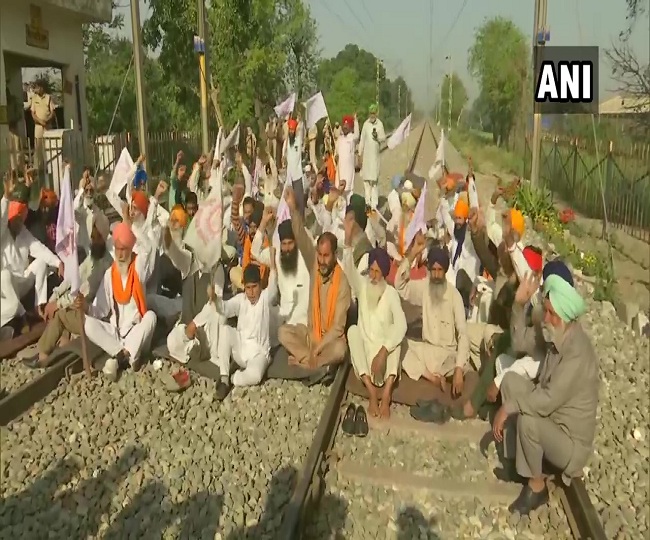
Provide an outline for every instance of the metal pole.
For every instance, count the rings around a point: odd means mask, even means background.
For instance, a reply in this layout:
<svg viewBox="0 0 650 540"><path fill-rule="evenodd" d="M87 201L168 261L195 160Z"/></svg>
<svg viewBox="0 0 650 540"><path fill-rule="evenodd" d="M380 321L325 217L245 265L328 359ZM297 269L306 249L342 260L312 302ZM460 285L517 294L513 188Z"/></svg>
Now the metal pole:
<svg viewBox="0 0 650 540"><path fill-rule="evenodd" d="M452 56L448 56L449 64L449 92L448 115L448 131L451 131L452 119L452 114L453 92L453 79L452 74L453 76L452 65Z"/></svg>
<svg viewBox="0 0 650 540"><path fill-rule="evenodd" d="M144 95L143 64L143 53L142 49L140 16L139 7L139 0L130 0L134 56L135 71L138 124L138 136L141 155L146 156L148 145L146 112L145 108Z"/></svg>
<svg viewBox="0 0 650 540"><path fill-rule="evenodd" d="M381 60L377 59L376 66L376 102L377 106L379 105L380 89L380 61Z"/></svg>
<svg viewBox="0 0 650 540"><path fill-rule="evenodd" d="M401 119L401 83L399 83L398 86L398 119Z"/></svg>
<svg viewBox="0 0 650 540"><path fill-rule="evenodd" d="M541 116L537 104L534 111L533 126L532 157L531 166L531 176L530 181L533 186L537 186L539 182L540 156L541 148ZM546 27L547 0L535 0L535 7L534 31L533 44L533 66L536 66L538 46L545 46L544 38L538 42L538 36L539 32L545 33Z"/></svg>
<svg viewBox="0 0 650 540"><path fill-rule="evenodd" d="M208 78L206 57L207 51L207 45L205 42L205 0L198 0L198 35L203 45L202 51L199 52L200 84L201 118L202 140L202 153L206 155L210 152L209 141L208 112L208 99L207 82Z"/></svg>

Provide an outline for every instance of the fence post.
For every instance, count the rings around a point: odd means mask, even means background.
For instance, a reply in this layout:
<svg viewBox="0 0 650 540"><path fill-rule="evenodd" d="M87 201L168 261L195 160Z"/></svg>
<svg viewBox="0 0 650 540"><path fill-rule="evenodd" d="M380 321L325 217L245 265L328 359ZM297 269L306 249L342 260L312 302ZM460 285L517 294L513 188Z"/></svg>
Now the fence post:
<svg viewBox="0 0 650 540"><path fill-rule="evenodd" d="M602 188L602 195L601 193L603 208L602 207L603 217L602 238L608 241L608 214L606 205L607 197L608 187L612 181L613 175L613 158L612 154L613 148L613 142L610 139L607 153L605 177ZM616 190L611 190L615 193L616 193Z"/></svg>
<svg viewBox="0 0 650 540"><path fill-rule="evenodd" d="M571 187L570 192L575 193L577 182L577 177L578 155L578 143L576 137L573 141L573 163L572 172Z"/></svg>

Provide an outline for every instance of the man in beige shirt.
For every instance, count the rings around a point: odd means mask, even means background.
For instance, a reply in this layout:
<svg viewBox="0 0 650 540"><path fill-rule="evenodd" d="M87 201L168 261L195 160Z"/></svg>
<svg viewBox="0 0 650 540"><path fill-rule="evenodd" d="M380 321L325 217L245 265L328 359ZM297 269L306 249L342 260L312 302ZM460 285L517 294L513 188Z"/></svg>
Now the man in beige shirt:
<svg viewBox="0 0 650 540"><path fill-rule="evenodd" d="M317 171L318 167L316 155L316 145L318 133L318 128L316 124L307 130L307 134L309 154L309 159L312 166L313 170Z"/></svg>
<svg viewBox="0 0 650 540"><path fill-rule="evenodd" d="M34 82L34 93L31 99L31 114L35 124L34 131L34 167L40 171L44 169L45 165L45 151L43 141L45 131L48 129L55 113L55 105L50 95L46 93L45 84L41 79Z"/></svg>
<svg viewBox="0 0 650 540"><path fill-rule="evenodd" d="M440 387L444 392L447 387L446 378L453 375L452 384L452 396L457 397L462 394L464 385L464 375L469 365L470 344L467 329L465 311L461 296L457 289L449 284L445 278L450 262L447 247L432 246L428 251L427 260L429 279L410 280L410 270L414 260L424 251L426 244L425 236L420 232L416 237L406 256L399 265L395 279L395 286L403 302L422 309L422 340L406 339L402 368L411 379L418 380L422 377Z"/></svg>
<svg viewBox="0 0 650 540"><path fill-rule="evenodd" d="M336 258L337 246L336 237L331 233L322 233L315 247L305 229L292 189L288 188L284 194L291 213L292 230L299 250L310 273L310 296L307 326L300 324L293 325L285 324L279 328L278 339L287 351L289 356L289 364L296 365L315 371L341 363L345 359L347 352L347 343L345 335L347 316L351 301L351 290L347 279Z"/></svg>
<svg viewBox="0 0 650 540"><path fill-rule="evenodd" d="M266 125L265 130L267 141L267 151L271 156L276 163L278 159L277 150L277 121L275 117L271 116L268 121Z"/></svg>
<svg viewBox="0 0 650 540"><path fill-rule="evenodd" d="M246 150L249 160L250 164L255 164L257 156L257 139L252 129L249 125L247 128L246 143Z"/></svg>

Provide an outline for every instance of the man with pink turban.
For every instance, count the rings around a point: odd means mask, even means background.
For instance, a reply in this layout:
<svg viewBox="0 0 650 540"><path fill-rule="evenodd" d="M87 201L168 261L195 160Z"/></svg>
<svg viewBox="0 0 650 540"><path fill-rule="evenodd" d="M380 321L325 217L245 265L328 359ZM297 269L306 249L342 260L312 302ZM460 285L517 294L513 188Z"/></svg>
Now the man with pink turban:
<svg viewBox="0 0 650 540"><path fill-rule="evenodd" d="M364 277L358 270L354 260L353 248L345 245L342 263L344 271L358 303L358 323L349 327L347 334L352 364L356 374L367 388L370 398L368 410L369 414L376 417L389 418L392 392L400 371L400 349L407 330L407 323L399 295L395 289L385 281L390 270L391 260L385 249L376 247L368 253L368 274Z"/></svg>
<svg viewBox="0 0 650 540"><path fill-rule="evenodd" d="M27 295L31 288L35 288L36 301L40 314L48 299L47 278L51 268L59 270L59 275L63 277L63 264L55 254L33 236L24 225L29 210L26 203L10 199L13 186L11 181L6 181L0 207L0 247L2 254L0 265L0 313L0 326L4 326L17 317L22 318L26 312L20 300Z"/></svg>
<svg viewBox="0 0 650 540"><path fill-rule="evenodd" d="M354 185L357 154L356 146L359 140L359 127L356 115L353 116L347 115L343 117L342 128L342 132L336 142L336 149L335 153L337 162L337 172L335 186L340 189L342 188L342 181L345 185L344 191L348 192L354 189Z"/></svg>
<svg viewBox="0 0 650 540"><path fill-rule="evenodd" d="M136 237L128 223L122 222L115 226L113 233L114 255L114 262L104 275L103 282L99 289L92 305L87 306L88 314L84 327L87 338L105 351L109 357L103 369L104 374L112 381L117 380L119 371L130 365L137 372L142 364L142 352L149 347L157 320L155 313L147 308L145 285L154 268L156 250L150 248L147 252L143 249L136 255L134 251ZM85 306L85 299L81 296L76 305Z"/></svg>

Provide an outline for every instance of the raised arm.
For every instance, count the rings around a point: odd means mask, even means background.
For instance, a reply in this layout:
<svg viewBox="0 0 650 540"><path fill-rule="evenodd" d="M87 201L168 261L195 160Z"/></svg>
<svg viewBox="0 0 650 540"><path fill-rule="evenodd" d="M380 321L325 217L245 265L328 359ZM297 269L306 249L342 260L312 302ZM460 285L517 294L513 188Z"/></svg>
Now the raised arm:
<svg viewBox="0 0 650 540"><path fill-rule="evenodd" d="M345 246L343 252L341 264L343 270L351 288L356 298L358 298L361 292L362 282L362 277L354 262L353 253L353 248L350 246Z"/></svg>
<svg viewBox="0 0 650 540"><path fill-rule="evenodd" d="M309 271L311 272L316 262L316 249L305 229L303 220L296 206L295 195L291 187L286 187L284 196L290 211L292 230L299 250Z"/></svg>

